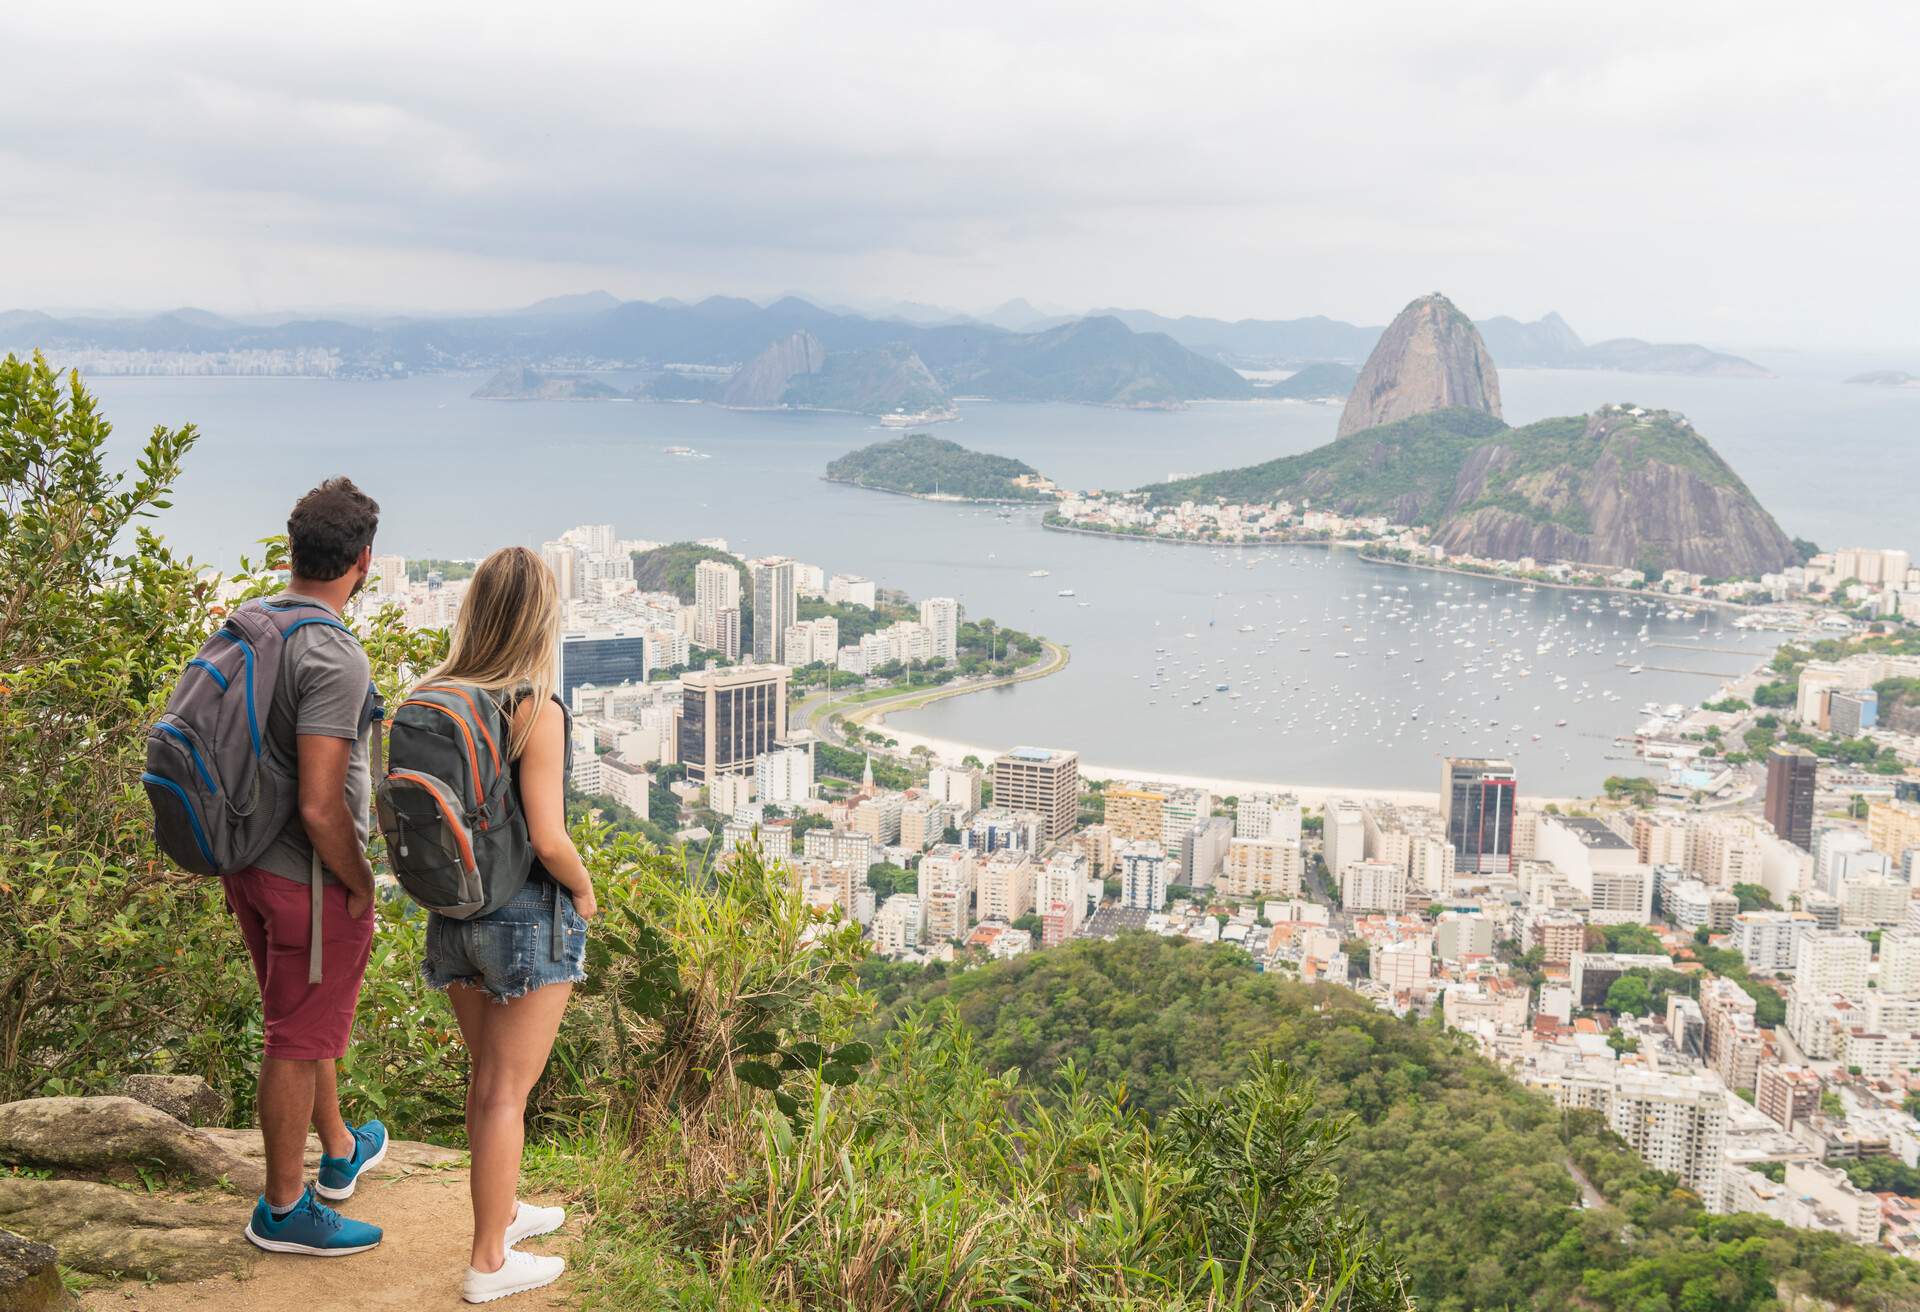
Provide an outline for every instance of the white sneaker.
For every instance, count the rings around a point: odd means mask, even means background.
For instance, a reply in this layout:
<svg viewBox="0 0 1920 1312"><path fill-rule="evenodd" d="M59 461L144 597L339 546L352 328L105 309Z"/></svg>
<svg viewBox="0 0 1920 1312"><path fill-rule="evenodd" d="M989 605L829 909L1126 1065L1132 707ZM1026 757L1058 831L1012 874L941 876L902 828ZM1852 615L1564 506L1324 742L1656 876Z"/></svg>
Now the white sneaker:
<svg viewBox="0 0 1920 1312"><path fill-rule="evenodd" d="M521 1201L516 1204L516 1213L505 1230L504 1243L510 1248L522 1239L549 1234L561 1228L567 1219L565 1209L560 1207L542 1207Z"/></svg>
<svg viewBox="0 0 1920 1312"><path fill-rule="evenodd" d="M465 1302L478 1304L541 1288L557 1281L564 1272L565 1264L561 1258L524 1253L509 1247L502 1265L496 1272L482 1272L470 1266L465 1272L462 1294Z"/></svg>

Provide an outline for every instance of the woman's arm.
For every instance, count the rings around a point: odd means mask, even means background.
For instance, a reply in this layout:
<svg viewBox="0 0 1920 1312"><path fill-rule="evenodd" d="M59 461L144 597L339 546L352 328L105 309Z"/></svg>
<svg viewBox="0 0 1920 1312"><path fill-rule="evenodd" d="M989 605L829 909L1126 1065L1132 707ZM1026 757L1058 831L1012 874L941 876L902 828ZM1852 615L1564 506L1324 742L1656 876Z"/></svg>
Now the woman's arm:
<svg viewBox="0 0 1920 1312"><path fill-rule="evenodd" d="M521 799L533 851L547 871L572 893L576 910L584 917L592 917L597 909L590 878L567 829L564 798L565 736L563 713L555 702L545 698L537 705L523 704L517 715L533 714L537 717L521 759L520 778Z"/></svg>

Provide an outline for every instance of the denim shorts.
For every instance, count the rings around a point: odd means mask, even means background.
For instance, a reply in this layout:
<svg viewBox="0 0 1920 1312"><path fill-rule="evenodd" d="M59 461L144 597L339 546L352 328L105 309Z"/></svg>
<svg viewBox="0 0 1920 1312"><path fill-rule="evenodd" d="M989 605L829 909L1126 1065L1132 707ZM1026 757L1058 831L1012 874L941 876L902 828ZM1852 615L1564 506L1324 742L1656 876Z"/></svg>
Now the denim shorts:
<svg viewBox="0 0 1920 1312"><path fill-rule="evenodd" d="M462 921L430 913L422 975L429 987L443 991L456 981L484 991L501 1003L551 984L583 981L587 923L576 911L568 891L542 878L528 883L505 905L487 916ZM556 955L554 915L561 917L559 950Z"/></svg>

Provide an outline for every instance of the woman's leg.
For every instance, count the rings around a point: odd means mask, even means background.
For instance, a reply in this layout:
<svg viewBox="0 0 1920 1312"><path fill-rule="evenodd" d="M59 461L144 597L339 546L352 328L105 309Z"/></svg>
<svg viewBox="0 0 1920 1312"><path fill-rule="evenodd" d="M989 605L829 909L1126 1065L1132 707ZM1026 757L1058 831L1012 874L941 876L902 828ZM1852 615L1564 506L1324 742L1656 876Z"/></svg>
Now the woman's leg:
<svg viewBox="0 0 1920 1312"><path fill-rule="evenodd" d="M504 1235L514 1213L524 1137L526 1099L548 1060L573 985L553 983L502 1004L483 999L473 1020L455 1003L474 1058L468 1098L468 1130L472 1161L470 1179L474 1216L472 1266L483 1273L497 1270L504 1260ZM476 1045L471 1038L476 1028L481 1038Z"/></svg>

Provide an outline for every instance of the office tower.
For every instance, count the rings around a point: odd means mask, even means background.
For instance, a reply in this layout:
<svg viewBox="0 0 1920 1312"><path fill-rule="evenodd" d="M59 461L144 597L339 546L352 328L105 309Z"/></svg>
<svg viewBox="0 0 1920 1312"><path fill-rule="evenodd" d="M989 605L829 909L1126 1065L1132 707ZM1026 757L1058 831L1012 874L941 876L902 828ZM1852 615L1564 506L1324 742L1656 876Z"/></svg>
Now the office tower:
<svg viewBox="0 0 1920 1312"><path fill-rule="evenodd" d="M1044 824L1043 841L1051 843L1062 839L1074 829L1078 818L1079 781L1078 756L1073 751L1019 746L995 759L993 766L993 797L995 806L1040 815Z"/></svg>
<svg viewBox="0 0 1920 1312"><path fill-rule="evenodd" d="M1457 871L1502 874L1510 872L1512 858L1516 779L1511 761L1476 758L1445 758L1440 793L1441 813L1446 836L1455 853Z"/></svg>
<svg viewBox="0 0 1920 1312"><path fill-rule="evenodd" d="M720 774L753 771L758 757L772 750L787 734L788 670L780 666L746 665L689 672L682 677L682 709L679 754L690 780L703 783Z"/></svg>
<svg viewBox="0 0 1920 1312"><path fill-rule="evenodd" d="M557 692L564 703L571 707L575 690L585 685L603 688L629 683L645 684L650 672L647 635L639 631L622 629L567 633L561 636Z"/></svg>
<svg viewBox="0 0 1920 1312"><path fill-rule="evenodd" d="M739 571L731 561L709 560L698 561L695 568L695 640L699 645L720 653L730 660L738 659L740 652L740 612L741 593Z"/></svg>
<svg viewBox="0 0 1920 1312"><path fill-rule="evenodd" d="M755 661L764 664L779 664L784 662L784 637L786 629L798 618L794 562L788 557L770 557L753 562L753 653Z"/></svg>
<svg viewBox="0 0 1920 1312"><path fill-rule="evenodd" d="M1661 1073L1618 1076L1607 1102L1607 1124L1649 1165L1672 1174L1704 1199L1719 1199L1726 1116L1725 1088L1717 1079Z"/></svg>
<svg viewBox="0 0 1920 1312"><path fill-rule="evenodd" d="M1117 852L1121 873L1121 906L1157 912L1164 907L1167 895L1166 856L1158 844L1128 842L1120 845Z"/></svg>
<svg viewBox="0 0 1920 1312"><path fill-rule="evenodd" d="M957 659L957 644L960 606L954 598L939 597L923 600L920 604L920 623L932 633L933 656L944 660L951 666Z"/></svg>
<svg viewBox="0 0 1920 1312"><path fill-rule="evenodd" d="M1765 793L1765 819L1778 836L1803 849L1811 850L1815 790L1818 757L1804 748L1776 745L1768 754Z"/></svg>

